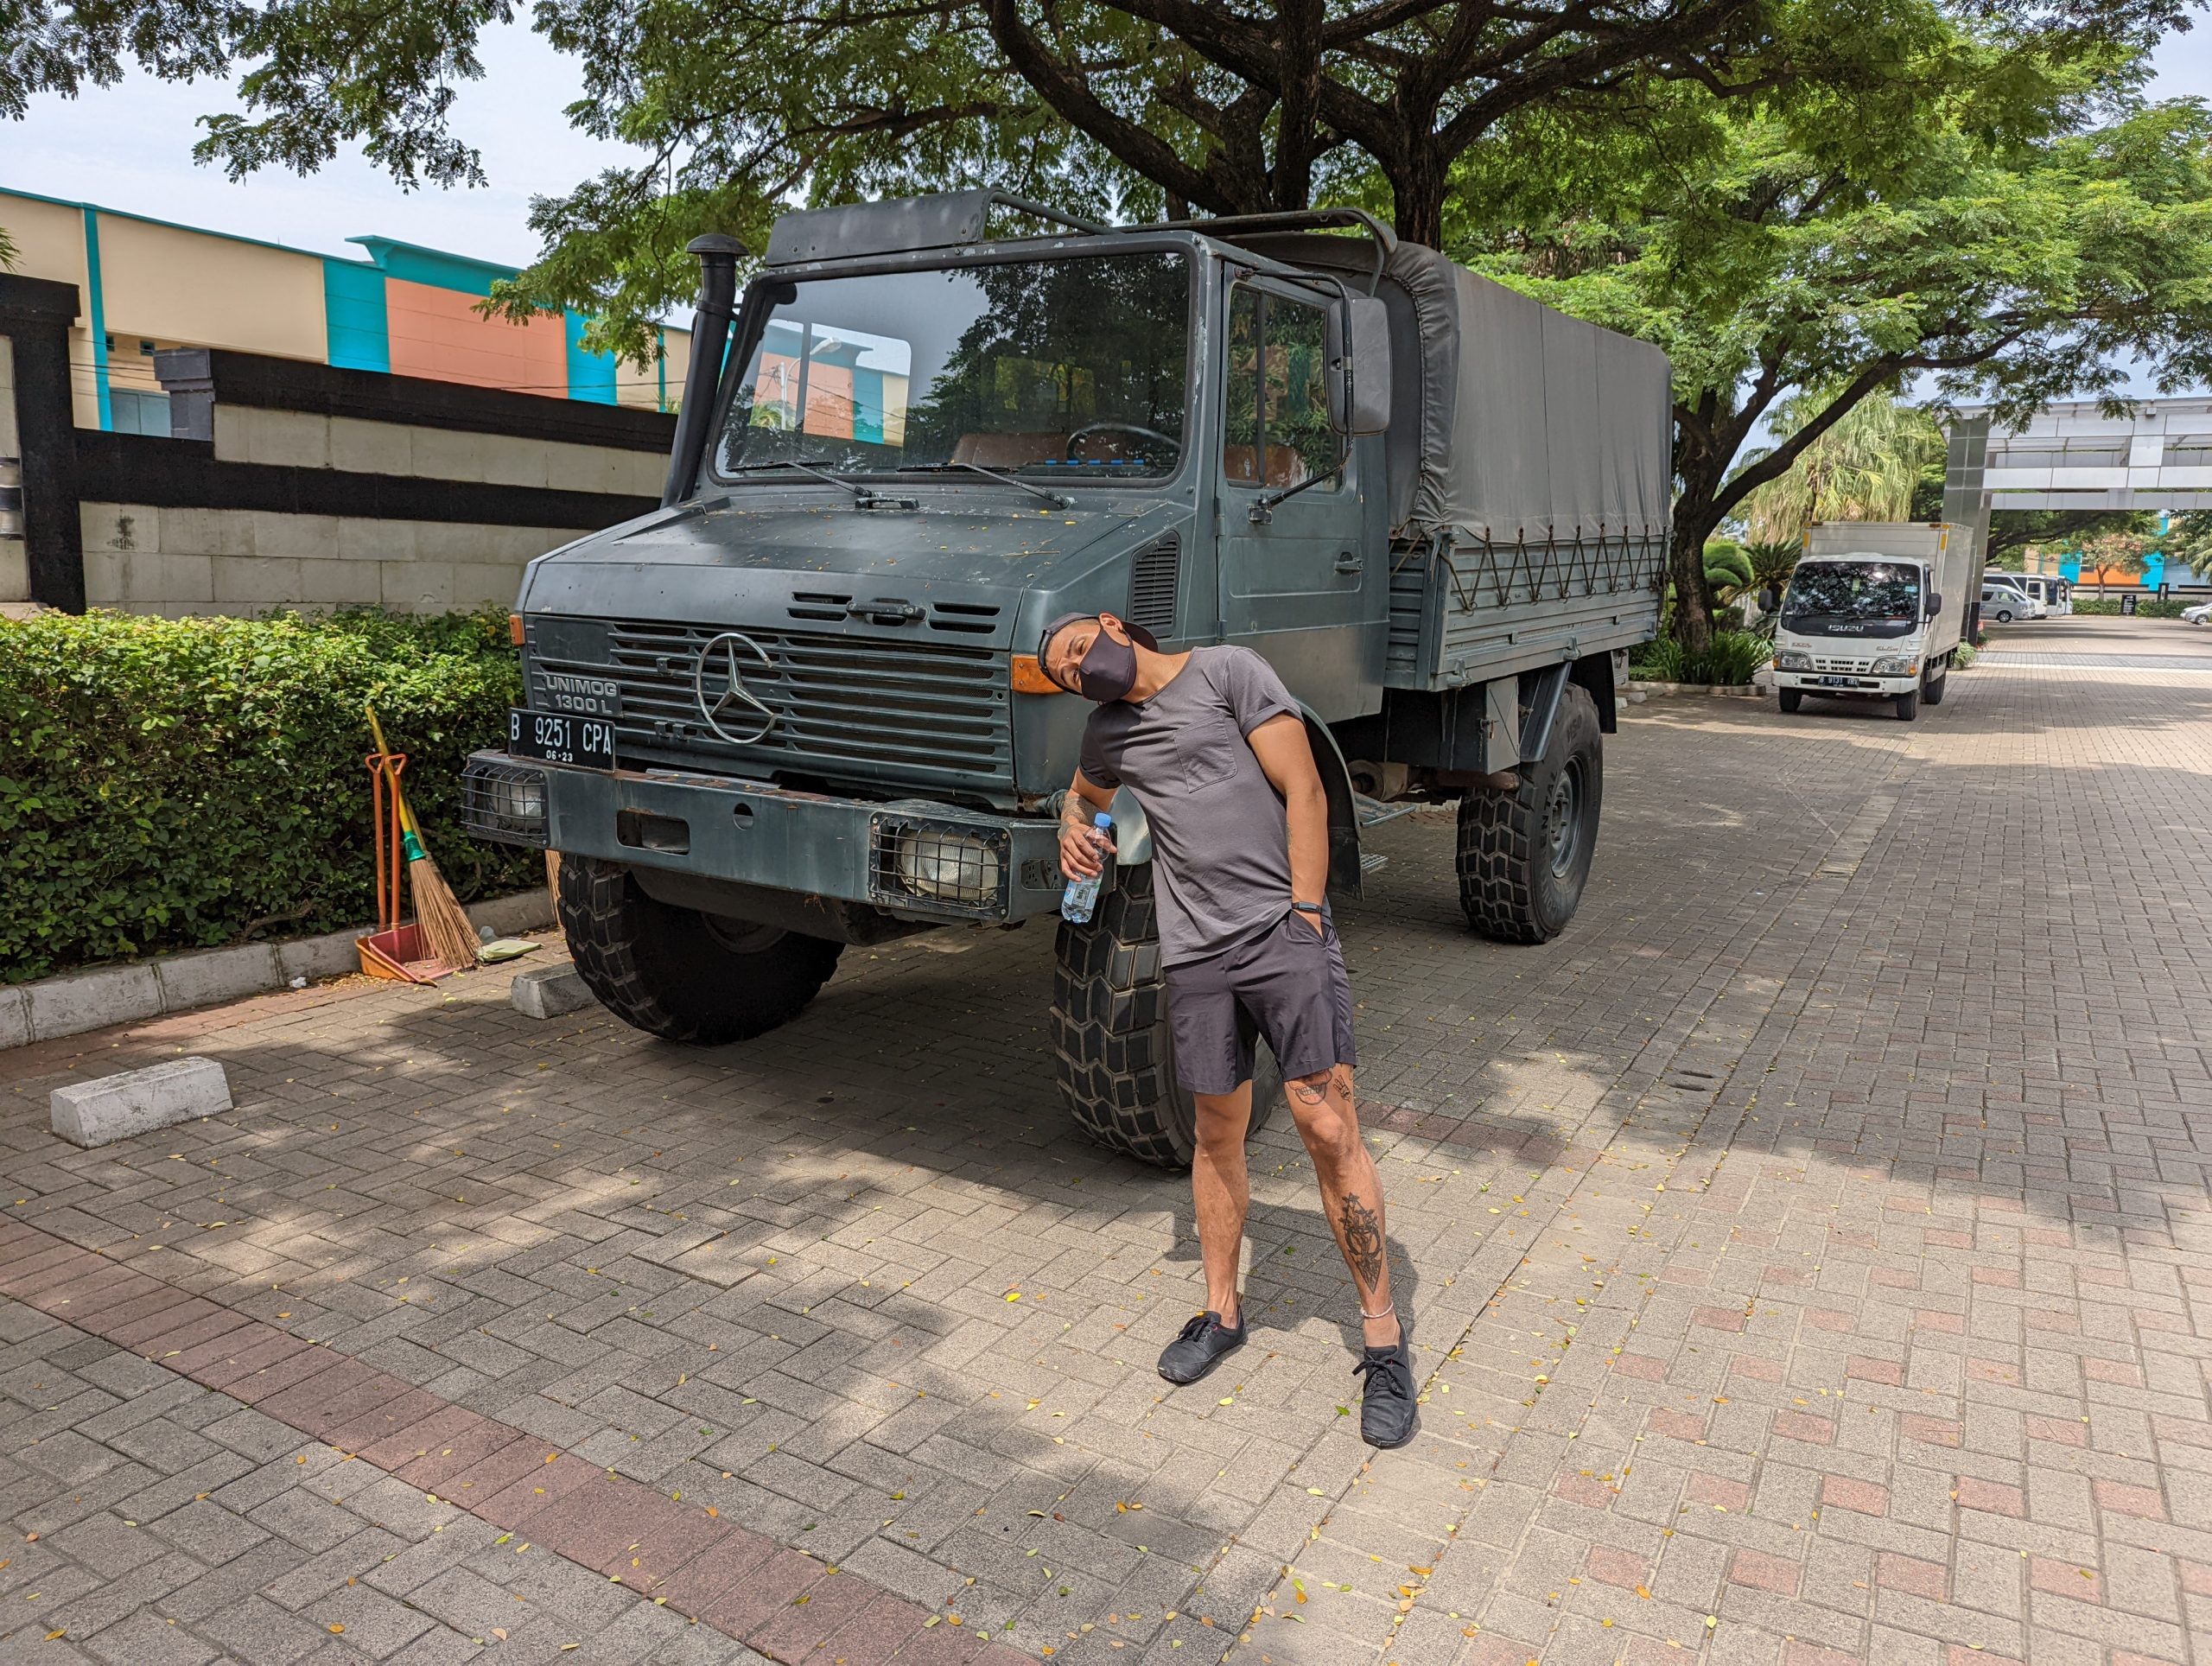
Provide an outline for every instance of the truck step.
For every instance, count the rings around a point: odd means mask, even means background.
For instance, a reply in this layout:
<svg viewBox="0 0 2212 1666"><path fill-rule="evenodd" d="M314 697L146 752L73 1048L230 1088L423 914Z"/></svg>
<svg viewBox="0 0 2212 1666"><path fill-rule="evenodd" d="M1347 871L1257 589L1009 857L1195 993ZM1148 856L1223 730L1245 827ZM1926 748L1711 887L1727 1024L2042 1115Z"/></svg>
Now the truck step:
<svg viewBox="0 0 2212 1666"><path fill-rule="evenodd" d="M1425 806L1418 803L1409 801L1388 804L1355 793L1356 810L1359 824L1363 827L1378 825L1409 814Z"/></svg>

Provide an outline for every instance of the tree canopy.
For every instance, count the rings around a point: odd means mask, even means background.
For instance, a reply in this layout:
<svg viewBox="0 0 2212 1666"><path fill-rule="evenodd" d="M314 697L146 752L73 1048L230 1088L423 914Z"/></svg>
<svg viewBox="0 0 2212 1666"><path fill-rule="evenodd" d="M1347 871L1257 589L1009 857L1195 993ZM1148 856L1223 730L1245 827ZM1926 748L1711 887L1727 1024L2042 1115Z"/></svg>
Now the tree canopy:
<svg viewBox="0 0 2212 1666"><path fill-rule="evenodd" d="M568 112L585 131L642 147L643 159L534 204L543 258L494 300L514 313L569 305L595 315L594 344L649 357L652 316L693 289L684 241L708 229L760 237L778 205L989 183L1064 207L1137 219L1357 200L1556 306L1660 343L1675 366L1678 621L1694 647L1707 637L1711 596L1697 553L1710 533L1873 393L1991 401L2005 418L2054 397L2118 391L2128 355L2150 359L2175 385L2212 372L2212 117L2201 102L2144 103L2140 53L2165 29L2187 26L2195 0L536 0L535 28L583 66L585 94ZM0 0L0 113L22 115L32 93L114 81L129 62L175 79L238 73L246 113L209 118L199 155L238 175L270 164L310 172L349 143L404 182L467 183L481 178L478 156L452 123L454 86L479 74L478 36L517 15L507 0Z"/></svg>
<svg viewBox="0 0 2212 1666"><path fill-rule="evenodd" d="M2141 71L2125 54L2014 53L1980 31L1925 12L1910 30L1902 8L1885 24L1889 52L1864 51L1869 83L1852 96L1797 87L1768 100L1719 100L1700 87L1667 86L1643 100L1641 127L1621 123L1573 153L1594 160L1573 178L1532 173L1528 159L1566 142L1556 134L1511 132L1495 152L1469 157L1455 251L1548 302L1664 346L1675 366L1678 624L1694 646L1707 627L1696 551L1708 533L1791 468L1868 397L1918 390L1940 400L1991 404L1999 421L2017 420L2050 398L2120 392L2131 356L2154 363L2166 387L2212 376L2212 117L2196 99L2149 105L2137 95ZM1746 457L1764 428L1774 442Z"/></svg>
<svg viewBox="0 0 2212 1666"><path fill-rule="evenodd" d="M1867 396L1802 449L1787 472L1757 486L1737 507L1753 542L1796 541L1811 521L1839 519L1897 520L1909 518L1917 486L1932 464L1939 467L1947 448L1942 429L1929 411L1882 392ZM1827 408L1832 398L1831 390L1805 389L1776 407L1776 430L1794 435Z"/></svg>
<svg viewBox="0 0 2212 1666"><path fill-rule="evenodd" d="M1381 201L1403 235L1433 244L1443 230L1457 166L1526 112L1546 111L1604 132L1653 86L1694 88L1707 98L1799 100L1884 79L1865 59L1938 18L1926 0L537 0L535 28L582 65L586 95L568 113L585 130L643 147L645 157L537 204L547 254L512 296L518 303L578 306L614 320L613 344L639 351L645 317L691 289L682 244L701 230L760 232L775 205L798 193L830 199L968 184L997 184L1060 205L1147 217L1294 207L1357 193ZM246 113L211 117L198 154L238 175L270 164L310 172L351 143L402 181L454 184L481 179L478 153L451 124L455 86L479 75L478 36L518 11L507 0L0 0L0 114L22 114L31 94L113 82L130 62L171 78L241 76ZM2030 58L2095 56L2142 44L2186 16L2192 0L1951 0Z"/></svg>

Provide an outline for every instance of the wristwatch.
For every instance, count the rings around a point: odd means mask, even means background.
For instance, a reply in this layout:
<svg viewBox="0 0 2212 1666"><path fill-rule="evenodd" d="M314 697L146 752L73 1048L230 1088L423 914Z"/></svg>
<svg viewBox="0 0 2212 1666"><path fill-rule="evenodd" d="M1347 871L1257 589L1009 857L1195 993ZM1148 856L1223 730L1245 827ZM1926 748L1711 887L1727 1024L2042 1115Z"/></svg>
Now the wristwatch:
<svg viewBox="0 0 2212 1666"><path fill-rule="evenodd" d="M1324 906L1317 903L1293 901L1292 907L1294 911L1307 913L1319 917L1324 914Z"/></svg>

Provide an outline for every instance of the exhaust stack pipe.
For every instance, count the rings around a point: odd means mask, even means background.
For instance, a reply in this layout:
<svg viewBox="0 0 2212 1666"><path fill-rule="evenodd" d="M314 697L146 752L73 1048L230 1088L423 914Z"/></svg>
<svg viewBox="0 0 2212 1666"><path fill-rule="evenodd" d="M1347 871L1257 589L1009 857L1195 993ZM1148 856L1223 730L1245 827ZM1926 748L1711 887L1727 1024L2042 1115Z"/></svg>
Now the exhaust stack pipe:
<svg viewBox="0 0 2212 1666"><path fill-rule="evenodd" d="M736 288L736 264L747 251L737 238L712 232L693 238L686 250L698 258L702 270L700 298L693 327L689 365L670 467L662 498L664 507L678 504L693 492L709 440L732 323Z"/></svg>

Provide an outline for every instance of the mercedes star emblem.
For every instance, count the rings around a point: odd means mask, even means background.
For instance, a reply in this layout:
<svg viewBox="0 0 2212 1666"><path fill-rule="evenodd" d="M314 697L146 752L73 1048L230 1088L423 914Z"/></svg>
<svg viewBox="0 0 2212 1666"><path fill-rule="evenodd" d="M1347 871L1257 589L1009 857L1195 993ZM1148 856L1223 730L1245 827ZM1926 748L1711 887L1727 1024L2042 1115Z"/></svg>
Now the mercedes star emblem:
<svg viewBox="0 0 2212 1666"><path fill-rule="evenodd" d="M777 715L746 686L745 676L773 673L773 663L766 651L749 636L732 631L716 634L701 650L694 671L695 699L705 722L716 736L733 746L744 746L760 741L778 721Z"/></svg>

